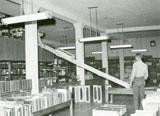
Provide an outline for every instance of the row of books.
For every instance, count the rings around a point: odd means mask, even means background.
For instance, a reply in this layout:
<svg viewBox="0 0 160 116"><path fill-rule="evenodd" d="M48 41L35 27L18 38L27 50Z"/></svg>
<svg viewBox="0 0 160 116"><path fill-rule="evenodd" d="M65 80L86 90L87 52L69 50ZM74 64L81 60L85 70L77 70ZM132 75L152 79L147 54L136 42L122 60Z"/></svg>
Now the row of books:
<svg viewBox="0 0 160 116"><path fill-rule="evenodd" d="M130 115L133 116L143 116L141 115L148 116L160 116L160 92L153 92L155 93L151 93L147 95L146 96L145 100L144 98L142 102L143 110L135 110L137 111L133 114Z"/></svg>
<svg viewBox="0 0 160 116"><path fill-rule="evenodd" d="M9 98L9 100L7 101L1 101L0 104L0 114L2 114L2 116L32 116L33 113L39 111L43 110L56 105L59 104L66 102L70 100L71 100L71 95L69 91L65 89L45 89L41 91L43 92L35 95L29 96L18 96Z"/></svg>
<svg viewBox="0 0 160 116"><path fill-rule="evenodd" d="M0 65L0 69L8 68L8 63L6 62L1 62Z"/></svg>
<svg viewBox="0 0 160 116"><path fill-rule="evenodd" d="M32 81L30 80L14 80L10 81L0 81L0 94L11 92L13 92L21 90L28 90L32 88Z"/></svg>
<svg viewBox="0 0 160 116"><path fill-rule="evenodd" d="M21 63L17 62L19 63L12 63L11 68L20 69L25 69L25 63Z"/></svg>
<svg viewBox="0 0 160 116"><path fill-rule="evenodd" d="M40 78L39 81L39 88L43 88L49 86L51 86L56 83L56 81L57 77L51 77L47 78Z"/></svg>
<svg viewBox="0 0 160 116"><path fill-rule="evenodd" d="M27 73L26 72L26 70L24 69L12 69L10 73L9 71L9 69L1 69L0 71L0 75L8 75L9 73L11 74L15 74L19 75Z"/></svg>

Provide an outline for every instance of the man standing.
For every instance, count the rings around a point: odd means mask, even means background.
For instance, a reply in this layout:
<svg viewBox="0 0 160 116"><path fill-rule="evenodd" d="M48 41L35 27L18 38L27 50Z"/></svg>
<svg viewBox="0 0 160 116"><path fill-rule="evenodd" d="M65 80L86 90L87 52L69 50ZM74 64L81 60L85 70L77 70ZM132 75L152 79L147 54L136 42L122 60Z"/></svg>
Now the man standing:
<svg viewBox="0 0 160 116"><path fill-rule="evenodd" d="M130 85L132 88L132 82L133 84L133 97L134 109L137 110L142 110L142 104L141 104L143 97L144 99L144 94L145 80L147 80L148 76L148 67L142 60L142 55L139 53L137 53L135 57L136 62L133 65L132 73L131 74L131 78Z"/></svg>

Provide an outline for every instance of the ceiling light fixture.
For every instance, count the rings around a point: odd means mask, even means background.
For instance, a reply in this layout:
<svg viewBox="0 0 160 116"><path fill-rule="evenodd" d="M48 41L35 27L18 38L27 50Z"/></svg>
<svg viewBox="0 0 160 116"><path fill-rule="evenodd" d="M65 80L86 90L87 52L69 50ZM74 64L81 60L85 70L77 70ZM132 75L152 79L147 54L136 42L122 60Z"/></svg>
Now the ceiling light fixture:
<svg viewBox="0 0 160 116"><path fill-rule="evenodd" d="M125 46L124 42L124 38L123 25L125 24L121 23L119 24L117 24L117 28L119 33L118 25L121 25L122 27L122 43L124 44L120 45L113 45L109 47L112 49L123 49L130 48L134 47L130 44L126 44Z"/></svg>
<svg viewBox="0 0 160 116"><path fill-rule="evenodd" d="M147 52L149 50L145 49L134 49L136 50L131 50L131 52Z"/></svg>
<svg viewBox="0 0 160 116"><path fill-rule="evenodd" d="M75 46L71 46L69 47L60 47L57 49L66 50L75 50L77 48Z"/></svg>
<svg viewBox="0 0 160 116"><path fill-rule="evenodd" d="M119 49L130 48L134 47L130 44L125 44L127 45L113 45L109 47L112 49Z"/></svg>
<svg viewBox="0 0 160 116"><path fill-rule="evenodd" d="M98 52L92 52L93 55L98 54L102 54L102 52L100 51Z"/></svg>
<svg viewBox="0 0 160 116"><path fill-rule="evenodd" d="M143 52L147 52L149 50L145 49L141 49L141 35L139 34L137 34L137 49L130 50L132 51L130 52L136 53ZM139 35L139 36L138 37L138 35Z"/></svg>
<svg viewBox="0 0 160 116"><path fill-rule="evenodd" d="M104 41L110 39L110 37L108 36L100 36L96 37L92 37L79 39L80 42L89 42L100 41Z"/></svg>
<svg viewBox="0 0 160 116"><path fill-rule="evenodd" d="M5 25L18 23L22 23L27 22L34 21L47 19L51 19L52 17L51 13L49 12L41 12L43 13L38 13L26 15L17 16L13 17L5 18L1 20L2 24Z"/></svg>

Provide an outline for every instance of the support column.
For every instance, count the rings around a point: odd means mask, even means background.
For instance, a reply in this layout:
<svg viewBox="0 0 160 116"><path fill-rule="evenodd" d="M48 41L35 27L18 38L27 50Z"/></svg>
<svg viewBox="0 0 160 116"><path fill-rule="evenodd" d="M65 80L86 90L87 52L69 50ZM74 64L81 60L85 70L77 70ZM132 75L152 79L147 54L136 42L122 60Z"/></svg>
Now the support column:
<svg viewBox="0 0 160 116"><path fill-rule="evenodd" d="M84 63L84 43L80 43L79 39L82 38L83 38L83 31L84 25L80 23L74 23L75 31L75 37L76 41L75 39L76 49L76 60L79 62ZM81 85L85 85L85 70L82 68L77 66L76 69L78 78L80 78Z"/></svg>
<svg viewBox="0 0 160 116"><path fill-rule="evenodd" d="M38 70L38 46L37 29L37 21L33 21L35 22L30 22L25 24L25 54L26 70L26 79L31 79L32 81L32 94L36 94L39 93L39 87ZM29 14L36 13L38 10L39 9L35 6L33 6L32 2L31 0L29 1L24 0L24 12L25 14ZM34 7L34 9L32 8Z"/></svg>
<svg viewBox="0 0 160 116"><path fill-rule="evenodd" d="M105 71L108 75L108 45L107 41L103 41L101 42L102 50L102 67L105 68ZM107 34L100 34L104 36L105 35Z"/></svg>
<svg viewBox="0 0 160 116"><path fill-rule="evenodd" d="M102 50L102 67L105 68L105 71L108 75L108 45L107 41L103 41L101 42ZM109 85L109 81L107 80L105 80L105 100L107 104L109 100L109 96L107 92ZM100 35L106 35L106 33L102 34Z"/></svg>
<svg viewBox="0 0 160 116"><path fill-rule="evenodd" d="M37 33L37 22L31 22L33 23L29 23L25 24L25 53L26 69L26 79L31 79L32 81L32 94L36 94L39 93L39 89L38 76L38 48Z"/></svg>
<svg viewBox="0 0 160 116"><path fill-rule="evenodd" d="M125 50L121 49L119 51L119 58L120 72L120 79L123 80L124 78L124 51ZM122 40L120 43L121 44L123 44Z"/></svg>

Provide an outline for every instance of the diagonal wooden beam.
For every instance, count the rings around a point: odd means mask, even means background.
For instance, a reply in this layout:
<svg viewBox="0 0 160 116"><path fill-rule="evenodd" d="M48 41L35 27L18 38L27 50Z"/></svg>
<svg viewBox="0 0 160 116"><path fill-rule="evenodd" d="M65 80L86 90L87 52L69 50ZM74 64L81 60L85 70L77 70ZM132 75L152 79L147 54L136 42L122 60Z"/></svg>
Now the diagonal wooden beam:
<svg viewBox="0 0 160 116"><path fill-rule="evenodd" d="M96 69L90 66L80 62L76 62L78 61L76 60L71 56L70 56L59 50L55 49L52 48L42 43L41 39L39 37L39 46L44 49L56 55L57 56L62 58L74 64L87 70L95 74L99 75L99 76L104 78L105 79L109 80L122 86L126 88L129 88L129 84L112 76Z"/></svg>

